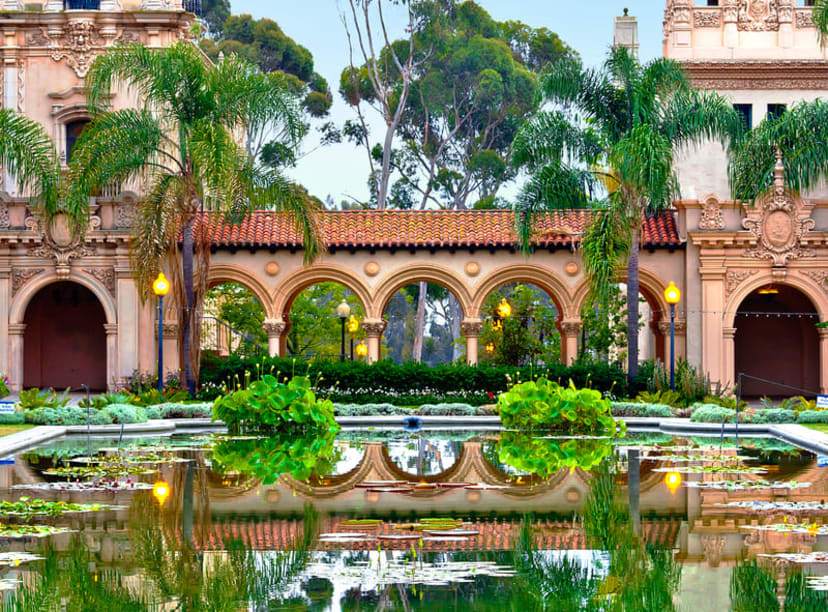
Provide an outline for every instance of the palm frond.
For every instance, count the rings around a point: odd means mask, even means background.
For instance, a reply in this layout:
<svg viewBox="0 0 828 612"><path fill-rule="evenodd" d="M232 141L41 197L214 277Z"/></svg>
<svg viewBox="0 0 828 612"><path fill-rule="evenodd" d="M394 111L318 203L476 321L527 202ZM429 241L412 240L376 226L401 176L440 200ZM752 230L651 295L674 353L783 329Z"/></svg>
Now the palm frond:
<svg viewBox="0 0 828 612"><path fill-rule="evenodd" d="M678 192L678 182L673 169L673 148L671 142L651 124L641 124L633 129L613 147L610 164L617 174L622 185L628 187L628 194L637 194L646 199L647 206L652 210L660 210L669 206ZM641 207L641 202L625 202L626 206L637 209ZM640 212L634 216L640 216Z"/></svg>
<svg viewBox="0 0 828 612"><path fill-rule="evenodd" d="M594 163L603 151L603 147L595 130L575 125L561 112L541 112L521 127L513 143L512 164L525 167L531 172L550 163L560 163L567 158L581 160L588 164Z"/></svg>
<svg viewBox="0 0 828 612"><path fill-rule="evenodd" d="M668 138L675 148L691 144L699 144L707 139L717 139L728 147L737 142L745 134L745 126L740 115L733 107L731 101L716 92L692 90L671 97L661 110L661 117L654 119L659 125L659 132Z"/></svg>
<svg viewBox="0 0 828 612"><path fill-rule="evenodd" d="M582 240L581 246L584 269L590 289L590 304L606 309L613 295L612 290L617 283L618 272L629 253L630 248L629 223L619 215L619 208L610 206L603 211L596 213L595 217Z"/></svg>
<svg viewBox="0 0 828 612"><path fill-rule="evenodd" d="M824 48L828 39L828 0L816 0L812 10L812 20L816 27L820 45Z"/></svg>

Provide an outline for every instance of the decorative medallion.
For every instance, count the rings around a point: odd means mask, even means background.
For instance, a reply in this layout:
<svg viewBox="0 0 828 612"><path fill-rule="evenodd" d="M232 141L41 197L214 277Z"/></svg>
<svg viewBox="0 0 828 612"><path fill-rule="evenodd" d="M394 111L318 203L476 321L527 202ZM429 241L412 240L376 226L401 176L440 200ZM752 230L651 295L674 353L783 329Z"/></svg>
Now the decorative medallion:
<svg viewBox="0 0 828 612"><path fill-rule="evenodd" d="M801 203L790 195L784 184L784 169L781 152L777 150L777 163L774 169L774 186L772 194L757 202L753 209L748 212L749 218L743 219L743 227L751 232L759 243L756 247L745 251L744 257L773 260L773 266L784 266L791 260L806 257L815 257L814 250L803 246L802 239L815 226L815 222L802 209Z"/></svg>
<svg viewBox="0 0 828 612"><path fill-rule="evenodd" d="M370 261L365 264L364 269L365 274L370 277L374 277L378 275L380 271L380 265L374 261Z"/></svg>
<svg viewBox="0 0 828 612"><path fill-rule="evenodd" d="M274 261L269 261L265 266L265 272L270 276L277 276L280 272L280 265Z"/></svg>
<svg viewBox="0 0 828 612"><path fill-rule="evenodd" d="M111 268L92 268L84 269L83 271L98 280L109 292L113 297L115 296L117 283L114 268L110 267Z"/></svg>
<svg viewBox="0 0 828 612"><path fill-rule="evenodd" d="M568 261L564 266L564 270L567 275L571 276L575 276L580 272L580 268L579 264L575 261Z"/></svg>
<svg viewBox="0 0 828 612"><path fill-rule="evenodd" d="M25 268L23 269L17 268L12 269L11 278L12 284L11 291L13 296L31 279L44 271L44 268Z"/></svg>
<svg viewBox="0 0 828 612"><path fill-rule="evenodd" d="M729 270L726 275L726 296L729 297L744 280L758 273L758 270Z"/></svg>
<svg viewBox="0 0 828 612"><path fill-rule="evenodd" d="M7 229L11 227L10 216L8 206L0 203L0 229Z"/></svg>
<svg viewBox="0 0 828 612"><path fill-rule="evenodd" d="M741 0L739 4L738 23L738 29L746 31L777 31L779 27L778 0Z"/></svg>
<svg viewBox="0 0 828 612"><path fill-rule="evenodd" d="M717 10L696 10L694 13L694 24L696 28L718 28L721 24L721 13Z"/></svg>
<svg viewBox="0 0 828 612"><path fill-rule="evenodd" d="M481 269L479 263L472 261L465 264L465 273L471 277L475 277L479 274Z"/></svg>
<svg viewBox="0 0 828 612"><path fill-rule="evenodd" d="M69 267L71 260L96 254L95 248L81 243L80 239L71 235L68 219L62 215L58 215L51 224L50 228L45 232L41 227L36 217L27 218L25 224L27 228L40 234L41 244L28 250L31 256L50 259L54 259L56 263L56 273L59 278L68 278L70 271Z"/></svg>
<svg viewBox="0 0 828 612"><path fill-rule="evenodd" d="M724 221L719 202L714 197L710 197L705 202L702 211L698 226L700 230L724 230Z"/></svg>

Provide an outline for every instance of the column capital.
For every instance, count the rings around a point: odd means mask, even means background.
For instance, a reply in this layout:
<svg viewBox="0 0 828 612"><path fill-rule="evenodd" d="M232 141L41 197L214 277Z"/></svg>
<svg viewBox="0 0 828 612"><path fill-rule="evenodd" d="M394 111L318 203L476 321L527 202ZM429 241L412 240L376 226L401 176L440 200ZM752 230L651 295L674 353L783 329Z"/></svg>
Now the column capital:
<svg viewBox="0 0 828 612"><path fill-rule="evenodd" d="M677 336L682 335L680 336L686 335L686 328L687 324L685 319L675 319L675 333ZM665 321L658 321L658 331L663 335L669 335L670 331L671 324L669 320Z"/></svg>
<svg viewBox="0 0 828 612"><path fill-rule="evenodd" d="M820 340L828 340L828 327L824 328L817 328Z"/></svg>
<svg viewBox="0 0 828 612"><path fill-rule="evenodd" d="M107 335L117 335L118 331L118 325L117 323L115 324L104 324L103 326Z"/></svg>
<svg viewBox="0 0 828 612"><path fill-rule="evenodd" d="M365 319L362 323L362 327L365 331L368 337L381 337L387 326L387 322L383 319Z"/></svg>
<svg viewBox="0 0 828 612"><path fill-rule="evenodd" d="M478 337L483 328L483 322L478 319L464 319L461 323L461 330L466 337Z"/></svg>
<svg viewBox="0 0 828 612"><path fill-rule="evenodd" d="M287 323L281 318L271 318L269 319L265 319L263 323L263 327L269 337L280 337L287 327Z"/></svg>
<svg viewBox="0 0 828 612"><path fill-rule="evenodd" d="M19 324L8 324L8 332L9 336L22 336L24 333L27 326L24 322Z"/></svg>
<svg viewBox="0 0 828 612"><path fill-rule="evenodd" d="M163 322L163 337L167 339L178 339L178 322Z"/></svg>
<svg viewBox="0 0 828 612"><path fill-rule="evenodd" d="M731 341L735 339L735 335L737 330L736 328L723 328L722 330L723 336L725 340L729 340Z"/></svg>
<svg viewBox="0 0 828 612"><path fill-rule="evenodd" d="M567 337L578 337L581 333L583 329L583 321L579 319L569 319L561 321L560 328L563 335Z"/></svg>

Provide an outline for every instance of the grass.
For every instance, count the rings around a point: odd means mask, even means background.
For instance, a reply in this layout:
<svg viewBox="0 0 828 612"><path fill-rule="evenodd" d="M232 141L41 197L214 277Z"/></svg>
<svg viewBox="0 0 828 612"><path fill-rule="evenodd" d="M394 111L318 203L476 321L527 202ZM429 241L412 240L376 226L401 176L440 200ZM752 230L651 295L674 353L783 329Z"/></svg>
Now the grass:
<svg viewBox="0 0 828 612"><path fill-rule="evenodd" d="M819 432L828 434L828 424L807 424L803 426Z"/></svg>
<svg viewBox="0 0 828 612"><path fill-rule="evenodd" d="M29 429L33 427L33 425L27 424L20 424L16 425L0 425L0 437L20 432Z"/></svg>

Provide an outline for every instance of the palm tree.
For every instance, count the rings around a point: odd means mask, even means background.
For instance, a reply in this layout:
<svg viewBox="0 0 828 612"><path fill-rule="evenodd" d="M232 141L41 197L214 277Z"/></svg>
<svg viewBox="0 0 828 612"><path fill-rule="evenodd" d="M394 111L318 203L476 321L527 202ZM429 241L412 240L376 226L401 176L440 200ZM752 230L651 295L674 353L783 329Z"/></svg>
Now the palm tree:
<svg viewBox="0 0 828 612"><path fill-rule="evenodd" d="M816 27L820 42L823 47L828 39L828 0L815 0L812 12L812 19Z"/></svg>
<svg viewBox="0 0 828 612"><path fill-rule="evenodd" d="M741 135L742 121L727 99L715 93L692 90L679 62L661 58L642 65L624 48L613 49L601 69L584 69L577 60L563 60L550 67L540 78L540 93L551 108L540 112L521 129L514 145L513 162L529 170L531 177L516 202L519 235L525 251L531 251L533 240L533 219L538 212L556 208L597 207L602 210L583 238L584 262L594 304L605 305L624 258L627 264L628 377L636 377L638 365L639 253L642 225L647 215L668 208L679 193L674 165L676 149L715 137L727 144ZM596 203L602 193L607 197Z"/></svg>
<svg viewBox="0 0 828 612"><path fill-rule="evenodd" d="M139 204L131 250L131 263L142 300L148 297L153 278L165 263L171 272L179 314L179 343L187 388L194 393L199 353L199 313L206 287L210 250L205 211L232 223L241 220L252 208L274 208L290 212L304 237L305 259L311 261L321 250L315 205L276 169L255 164L242 145L244 132L268 129L288 134L288 144L294 147L304 132L299 103L280 73L264 74L248 61L232 56L213 66L192 43L182 42L163 50L150 49L139 44L116 46L95 60L86 78L87 98L94 115L74 148L67 205L72 211L85 210L87 197L113 182L140 180L145 195ZM121 85L137 92L142 108L109 111L107 106L113 87Z"/></svg>
<svg viewBox="0 0 828 612"><path fill-rule="evenodd" d="M0 109L0 165L15 177L24 190L28 190L32 201L46 217L50 219L60 212L59 202L60 173L53 143L41 124L9 109Z"/></svg>

